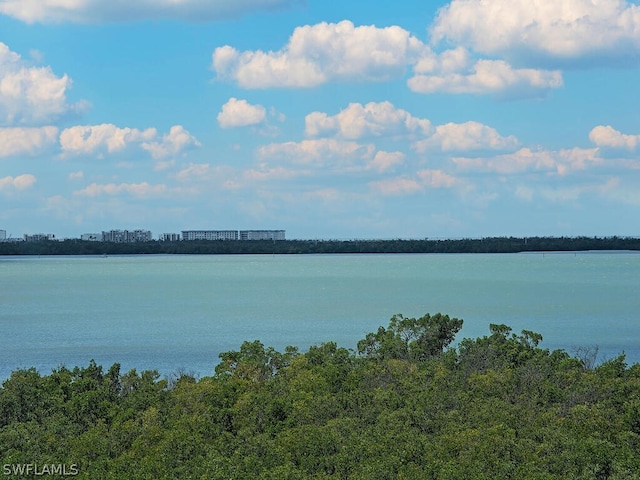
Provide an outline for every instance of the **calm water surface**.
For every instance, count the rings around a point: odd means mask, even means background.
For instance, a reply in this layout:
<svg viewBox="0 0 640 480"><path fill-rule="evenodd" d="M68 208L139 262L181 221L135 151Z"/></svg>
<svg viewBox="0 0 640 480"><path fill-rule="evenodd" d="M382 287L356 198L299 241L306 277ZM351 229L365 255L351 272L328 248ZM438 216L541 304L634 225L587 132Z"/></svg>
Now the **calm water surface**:
<svg viewBox="0 0 640 480"><path fill-rule="evenodd" d="M91 358L106 367L119 361L124 369L157 369L165 376L182 368L202 376L212 374L220 352L238 348L243 341L257 339L280 350L291 344L302 348L325 341L336 341L340 346L355 348L356 342L398 313L410 316L441 312L464 319L464 327L457 339L488 334L488 323L505 323L518 332L525 328L543 334L543 348L573 350L576 346L599 345L600 358L612 358L624 350L629 362L640 362L640 253L383 255L208 256L0 257L0 381L18 368L35 366L44 375L62 364L86 366Z"/></svg>

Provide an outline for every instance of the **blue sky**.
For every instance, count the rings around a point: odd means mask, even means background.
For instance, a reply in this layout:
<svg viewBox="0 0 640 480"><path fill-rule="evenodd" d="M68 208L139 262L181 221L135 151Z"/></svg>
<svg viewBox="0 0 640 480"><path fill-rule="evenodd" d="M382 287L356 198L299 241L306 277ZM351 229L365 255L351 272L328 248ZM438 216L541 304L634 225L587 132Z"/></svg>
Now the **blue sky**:
<svg viewBox="0 0 640 480"><path fill-rule="evenodd" d="M0 228L17 237L25 233L53 233L62 238L111 229L146 228L157 234L188 229L287 229L287 238L398 238L557 235L640 235L640 113L637 90L640 83L640 5L625 0L453 0L449 2L392 1L200 0L0 0Z"/></svg>

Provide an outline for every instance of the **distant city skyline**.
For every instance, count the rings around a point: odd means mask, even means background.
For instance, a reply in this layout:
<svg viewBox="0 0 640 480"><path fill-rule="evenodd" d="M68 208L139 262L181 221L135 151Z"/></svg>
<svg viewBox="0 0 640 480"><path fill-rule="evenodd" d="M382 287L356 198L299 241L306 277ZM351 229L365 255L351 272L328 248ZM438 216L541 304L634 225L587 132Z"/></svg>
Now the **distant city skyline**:
<svg viewBox="0 0 640 480"><path fill-rule="evenodd" d="M286 231L281 229L262 230L182 230L178 232L164 232L155 234L147 229L138 228L136 229L115 229L84 233L77 237L64 237L52 232L42 233L25 233L19 236L10 235L8 239L5 230L0 230L0 241L13 240L22 240L30 242L39 241L59 241L77 239L88 241L94 241L123 243L140 242L157 240L161 241L224 240L286 240Z"/></svg>
<svg viewBox="0 0 640 480"><path fill-rule="evenodd" d="M48 232L71 238L108 228L145 228L158 233L234 226L263 229L284 225L290 238L447 238L505 236L640 236L640 112L634 98L640 79L640 7L638 0L560 1L493 0L379 1L264 0L217 2L159 0L155 2L65 2L0 0L0 227L10 236Z"/></svg>

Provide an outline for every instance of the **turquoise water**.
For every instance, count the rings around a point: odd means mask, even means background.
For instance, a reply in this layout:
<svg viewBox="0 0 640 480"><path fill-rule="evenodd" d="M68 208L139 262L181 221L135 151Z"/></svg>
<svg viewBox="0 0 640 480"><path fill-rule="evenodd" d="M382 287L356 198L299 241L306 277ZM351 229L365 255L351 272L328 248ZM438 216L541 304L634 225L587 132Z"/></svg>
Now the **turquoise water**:
<svg viewBox="0 0 640 480"><path fill-rule="evenodd" d="M343 347L355 348L356 342L398 313L410 316L441 312L464 319L465 324L457 339L488 334L488 323L505 323L518 332L525 328L543 334L543 348L572 350L577 346L599 345L600 359L612 358L624 350L629 362L640 362L640 253L385 255L206 256L0 257L0 379L6 379L13 369L35 366L44 375L60 365L85 366L92 358L106 367L117 361L126 369L157 369L166 376L182 368L202 376L212 374L220 352L239 348L242 341L256 339L282 350L287 344L305 348L324 341L335 341Z"/></svg>

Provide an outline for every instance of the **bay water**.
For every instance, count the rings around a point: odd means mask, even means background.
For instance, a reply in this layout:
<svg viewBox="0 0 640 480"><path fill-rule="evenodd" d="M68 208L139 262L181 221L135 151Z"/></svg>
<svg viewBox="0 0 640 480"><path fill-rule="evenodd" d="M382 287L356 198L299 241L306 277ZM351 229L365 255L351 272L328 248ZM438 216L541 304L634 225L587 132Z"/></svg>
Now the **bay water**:
<svg viewBox="0 0 640 480"><path fill-rule="evenodd" d="M576 347L598 346L600 362L626 352L628 363L640 362L640 252L574 252L570 253L478 254L267 255L177 255L0 257L0 382L18 368L36 367L43 375L60 366L86 366L91 358L106 368L119 361L123 371L155 369L167 377L182 369L199 377L212 375L220 352L238 349L244 340L258 340L279 350L292 344L304 351L311 345L333 340L343 347L356 349L357 340L387 324L394 313L412 316L441 312L465 320L457 339L487 335L490 323L508 324L516 334L525 328L543 334L542 347L573 353Z"/></svg>

